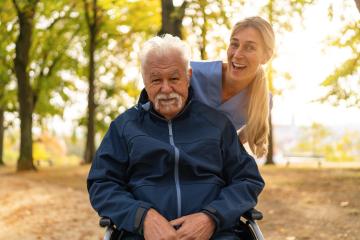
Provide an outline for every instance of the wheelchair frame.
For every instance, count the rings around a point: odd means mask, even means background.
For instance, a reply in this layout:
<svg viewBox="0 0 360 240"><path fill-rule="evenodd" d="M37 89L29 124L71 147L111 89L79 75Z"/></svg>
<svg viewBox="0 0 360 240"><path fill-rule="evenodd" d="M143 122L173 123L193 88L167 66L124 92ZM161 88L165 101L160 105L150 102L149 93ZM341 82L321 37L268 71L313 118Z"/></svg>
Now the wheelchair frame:
<svg viewBox="0 0 360 240"><path fill-rule="evenodd" d="M248 234L250 234L252 238L253 239L243 239L246 240L265 240L265 239L257 223L256 222L257 220L261 220L263 218L263 214L259 211L255 209L251 209L241 216L240 221L243 224L247 227ZM106 217L101 217L100 221L99 222L100 227L106 228L105 233L103 240L120 240L124 232L120 231L119 231L117 236L113 236L113 232L114 234L116 229L110 218Z"/></svg>

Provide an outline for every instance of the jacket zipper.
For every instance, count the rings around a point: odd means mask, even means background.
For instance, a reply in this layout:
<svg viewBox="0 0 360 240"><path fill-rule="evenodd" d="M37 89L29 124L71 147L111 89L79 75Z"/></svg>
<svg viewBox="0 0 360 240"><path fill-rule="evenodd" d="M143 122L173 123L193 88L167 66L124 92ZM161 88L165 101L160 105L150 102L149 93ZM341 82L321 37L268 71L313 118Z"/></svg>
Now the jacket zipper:
<svg viewBox="0 0 360 240"><path fill-rule="evenodd" d="M172 124L171 120L169 121L168 122L169 136L170 144L174 147L175 153L175 157L174 176L175 184L176 188L177 202L177 216L178 218L181 217L181 193L179 177L179 149L175 146L174 141L172 128Z"/></svg>
<svg viewBox="0 0 360 240"><path fill-rule="evenodd" d="M175 146L174 141L172 127L172 120L168 120L156 114L149 110L150 114L151 114L162 120L167 121L168 125L169 133L169 137L170 145L174 147L175 155L174 177L177 199L177 218L181 217L181 193L179 175L179 149ZM177 114L175 118L183 113L188 107L192 101L190 100L185 106L181 112Z"/></svg>

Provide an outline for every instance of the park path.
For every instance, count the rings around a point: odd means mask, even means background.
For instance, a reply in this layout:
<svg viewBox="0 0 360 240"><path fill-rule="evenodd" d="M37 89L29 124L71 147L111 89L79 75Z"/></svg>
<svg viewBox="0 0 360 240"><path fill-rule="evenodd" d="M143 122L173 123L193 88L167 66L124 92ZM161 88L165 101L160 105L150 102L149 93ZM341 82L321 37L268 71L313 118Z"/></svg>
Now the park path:
<svg viewBox="0 0 360 240"><path fill-rule="evenodd" d="M259 223L267 240L360 240L360 169L334 169L261 167L260 169L266 181L266 187L259 200L258 209L264 213L265 218ZM0 240L48 240L97 240L102 238L103 230L98 225L98 217L89 204L85 181L88 171L88 166L57 169L44 169L37 172L15 174L12 168L0 168Z"/></svg>
<svg viewBox="0 0 360 240"><path fill-rule="evenodd" d="M104 231L98 227L98 218L96 214L92 209L89 203L84 181L87 170L87 167L80 167L80 168L57 171L41 171L38 173L23 173L19 174L7 173L0 175L0 240L15 240L19 239L28 240L38 240L42 239L61 240L96 240L100 239Z"/></svg>

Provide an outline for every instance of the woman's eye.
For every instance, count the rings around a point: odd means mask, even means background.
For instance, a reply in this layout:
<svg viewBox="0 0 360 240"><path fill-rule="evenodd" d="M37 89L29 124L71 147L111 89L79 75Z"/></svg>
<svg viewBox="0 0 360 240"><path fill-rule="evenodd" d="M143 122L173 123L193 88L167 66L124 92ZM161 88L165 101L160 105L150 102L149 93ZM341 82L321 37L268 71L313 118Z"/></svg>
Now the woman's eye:
<svg viewBox="0 0 360 240"><path fill-rule="evenodd" d="M236 43L232 43L229 45L233 48L237 48L238 46L238 44Z"/></svg>
<svg viewBox="0 0 360 240"><path fill-rule="evenodd" d="M244 48L248 51L256 50L255 49L255 47L250 45L248 46L247 46Z"/></svg>

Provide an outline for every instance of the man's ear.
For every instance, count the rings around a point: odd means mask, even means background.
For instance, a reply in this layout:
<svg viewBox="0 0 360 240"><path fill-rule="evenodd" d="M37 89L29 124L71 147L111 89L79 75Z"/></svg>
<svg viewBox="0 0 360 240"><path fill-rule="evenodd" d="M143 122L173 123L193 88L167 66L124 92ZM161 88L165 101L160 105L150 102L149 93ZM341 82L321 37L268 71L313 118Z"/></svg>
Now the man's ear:
<svg viewBox="0 0 360 240"><path fill-rule="evenodd" d="M192 74L192 70L190 67L188 70L188 86L190 86L190 81Z"/></svg>

